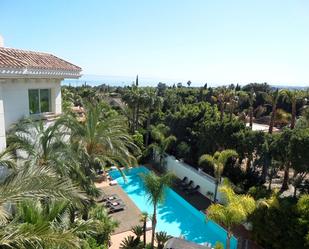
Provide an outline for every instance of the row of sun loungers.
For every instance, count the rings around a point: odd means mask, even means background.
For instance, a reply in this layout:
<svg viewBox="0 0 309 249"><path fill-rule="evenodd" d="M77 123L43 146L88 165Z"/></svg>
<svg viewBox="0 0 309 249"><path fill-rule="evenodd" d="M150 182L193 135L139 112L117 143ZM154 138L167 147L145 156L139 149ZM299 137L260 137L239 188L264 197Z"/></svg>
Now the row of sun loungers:
<svg viewBox="0 0 309 249"><path fill-rule="evenodd" d="M189 195L193 195L197 193L198 191L199 193L200 186L198 185L194 186L194 184L193 180L191 180L189 181L188 177L184 177L178 184L179 188L187 194Z"/></svg>
<svg viewBox="0 0 309 249"><path fill-rule="evenodd" d="M115 194L114 195L110 195L104 196L100 199L97 201L105 204L104 205L108 210L109 213L113 213L118 212L124 210L126 206L124 202Z"/></svg>

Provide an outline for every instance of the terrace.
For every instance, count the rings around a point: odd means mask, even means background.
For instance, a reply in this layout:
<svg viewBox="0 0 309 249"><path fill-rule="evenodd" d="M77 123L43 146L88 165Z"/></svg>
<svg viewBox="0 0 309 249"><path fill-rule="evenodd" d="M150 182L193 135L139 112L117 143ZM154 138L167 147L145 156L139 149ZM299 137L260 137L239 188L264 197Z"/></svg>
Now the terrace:
<svg viewBox="0 0 309 249"><path fill-rule="evenodd" d="M111 214L110 215L114 220L118 221L119 224L113 233L111 237L111 244L110 249L119 249L121 244L122 240L128 236L133 235L133 233L131 230L132 227L138 225L143 225L140 221L141 215L142 213L134 203L123 190L119 185L109 186L109 180L95 184L97 187L103 190L105 195L113 195L115 194L125 203L126 207L123 211ZM151 229L147 231L147 243L150 243L151 233Z"/></svg>
<svg viewBox="0 0 309 249"><path fill-rule="evenodd" d="M113 249L119 248L122 240L128 236L134 234L131 230L132 227L138 225L143 225L140 221L141 214L142 214L140 210L134 202L124 190L120 185L109 186L110 181L104 181L95 185L103 190L106 195L112 195L116 194L125 203L126 207L123 211L111 214L114 219L119 222L119 225L114 232L111 239L112 244L110 248ZM193 195L189 195L179 188L177 182L181 180L178 178L172 188L175 192L197 209L203 212L211 205L212 201L201 193L197 193ZM260 249L262 248L255 244L250 240L250 233L241 225L233 229L234 236L238 239L238 244L237 248L240 249L250 248L255 249ZM150 242L151 234L151 229L147 231L147 242ZM154 170L149 164L147 168Z"/></svg>
<svg viewBox="0 0 309 249"><path fill-rule="evenodd" d="M108 181L106 182L97 183L96 186L104 191L104 194L109 195L114 195L114 194L118 195L121 200L125 203L126 207L123 211L111 214L110 214L115 220L119 222L119 224L114 233L115 234L117 234L125 232L130 231L132 227L138 225L143 225L140 221L141 216L141 212L131 199L128 196L119 185L111 186L107 183L109 183Z"/></svg>

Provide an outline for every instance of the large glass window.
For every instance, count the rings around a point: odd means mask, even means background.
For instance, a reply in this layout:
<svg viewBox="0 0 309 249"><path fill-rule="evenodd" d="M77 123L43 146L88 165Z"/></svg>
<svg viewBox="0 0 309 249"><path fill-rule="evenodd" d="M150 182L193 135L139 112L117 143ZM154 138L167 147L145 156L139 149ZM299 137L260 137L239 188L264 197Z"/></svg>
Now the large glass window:
<svg viewBox="0 0 309 249"><path fill-rule="evenodd" d="M40 89L40 110L41 108L40 112L42 113L46 112L50 112L50 89Z"/></svg>
<svg viewBox="0 0 309 249"><path fill-rule="evenodd" d="M35 114L40 113L39 102L40 102L39 99L39 90L37 89L32 89L28 91L29 97L29 108L30 114Z"/></svg>
<svg viewBox="0 0 309 249"><path fill-rule="evenodd" d="M50 112L50 89L29 89L28 93L29 97L29 110L30 114L37 114L46 112Z"/></svg>

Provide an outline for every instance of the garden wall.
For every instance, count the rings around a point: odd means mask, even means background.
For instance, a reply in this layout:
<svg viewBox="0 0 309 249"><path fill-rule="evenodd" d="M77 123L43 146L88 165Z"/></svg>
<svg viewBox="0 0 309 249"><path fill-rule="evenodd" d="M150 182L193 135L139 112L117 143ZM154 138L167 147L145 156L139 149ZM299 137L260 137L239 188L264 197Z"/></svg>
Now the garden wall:
<svg viewBox="0 0 309 249"><path fill-rule="evenodd" d="M202 171L199 171L187 164L178 160L173 156L168 155L165 159L165 164L167 169L175 174L178 178L183 179L186 175L189 179L194 181L194 186L199 185L200 185L200 193L209 198L207 192L211 192L214 193L215 191L215 179L211 176L207 174ZM217 198L219 202L223 202L220 192L218 190ZM213 199L213 197L210 198Z"/></svg>

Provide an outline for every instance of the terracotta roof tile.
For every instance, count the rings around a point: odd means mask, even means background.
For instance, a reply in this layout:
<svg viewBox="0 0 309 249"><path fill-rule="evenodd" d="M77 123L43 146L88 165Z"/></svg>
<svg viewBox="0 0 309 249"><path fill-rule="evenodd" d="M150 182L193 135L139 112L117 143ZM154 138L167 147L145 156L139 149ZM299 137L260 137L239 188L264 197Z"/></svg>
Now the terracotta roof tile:
<svg viewBox="0 0 309 249"><path fill-rule="evenodd" d="M12 67L37 69L58 70L77 71L81 71L81 68L75 65L57 57L51 54L24 50L8 48L0 47L0 67Z"/></svg>
<svg viewBox="0 0 309 249"><path fill-rule="evenodd" d="M18 67L18 68L27 66L27 64L19 60L15 59L15 58L4 53L0 52L0 67Z"/></svg>

